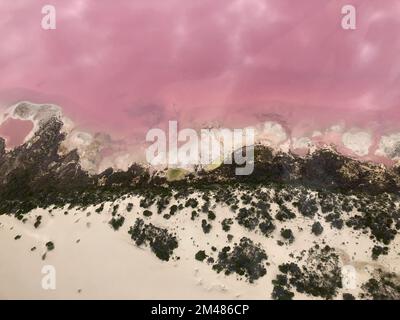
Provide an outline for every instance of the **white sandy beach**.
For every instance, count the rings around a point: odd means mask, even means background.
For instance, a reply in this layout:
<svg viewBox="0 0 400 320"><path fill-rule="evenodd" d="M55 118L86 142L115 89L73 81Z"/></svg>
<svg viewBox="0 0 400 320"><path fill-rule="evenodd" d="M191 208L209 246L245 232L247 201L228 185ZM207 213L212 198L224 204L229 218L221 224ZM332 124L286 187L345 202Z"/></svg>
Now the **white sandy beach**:
<svg viewBox="0 0 400 320"><path fill-rule="evenodd" d="M129 201L134 204L133 212L123 214L126 219L122 228L115 232L108 223L111 217L111 203L107 204L102 214L96 214L93 207L83 211L72 209L66 216L63 209L47 210L37 209L27 214L28 220L24 223L11 216L0 215L0 299L270 299L272 289L271 280L275 277L278 265L290 260L289 254L293 252L296 256L304 249L308 249L317 238L309 232L313 221L300 217L284 224L295 232L296 239L292 245L278 246L275 240L279 238L279 231L275 230L273 239L247 231L237 224L233 225L230 233L235 234L234 242L245 236L263 244L268 256L267 275L251 284L232 275L217 274L208 264L195 260L194 256L198 250L209 250L212 245L219 250L227 244L226 234L221 230L220 221L232 214L227 207L216 208L217 218L210 233L205 236L199 222L190 220L190 210L186 209L167 221L155 213L148 221L176 232L180 245L173 253L181 259L164 262L160 260L146 247L137 248L127 232L137 217L142 216L138 198L130 197L118 202L123 209ZM339 231L322 222L325 230L318 240L326 239L326 243L338 250L343 264L355 266L357 273L357 288L342 290L357 296L361 284L367 280L373 268L380 267L393 272L400 272L400 258L397 250L399 243L398 237L391 245L389 255L380 257L377 263L371 260L370 247L374 244L367 236L346 228ZM43 290L41 282L44 275L41 271L44 265L53 265L56 271L56 290ZM47 253L45 260L41 257L46 251L45 242L52 241L55 245L55 249ZM43 217L41 225L36 230L32 225L39 214ZM296 298L311 298L297 294ZM21 235L20 239L14 240L16 235ZM36 247L36 251L31 251L31 247Z"/></svg>

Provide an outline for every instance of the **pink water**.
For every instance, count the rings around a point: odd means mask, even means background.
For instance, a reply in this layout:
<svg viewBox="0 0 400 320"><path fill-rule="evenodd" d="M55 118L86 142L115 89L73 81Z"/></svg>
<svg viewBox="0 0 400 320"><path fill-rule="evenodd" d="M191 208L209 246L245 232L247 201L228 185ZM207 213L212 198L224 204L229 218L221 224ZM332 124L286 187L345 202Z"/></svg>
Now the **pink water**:
<svg viewBox="0 0 400 320"><path fill-rule="evenodd" d="M166 1L143 0L110 2L106 1L54 0L50 2L57 8L57 30L44 31L40 26L41 7L49 1L18 0L5 3L1 6L0 51L0 101L3 105L25 99L37 102L50 102L62 105L66 113L82 126L101 131L129 140L144 138L149 128L167 125L168 120L179 120L183 127L195 127L211 122L240 127L269 119L278 119L295 135L325 128L343 120L348 127L371 128L376 136L400 129L400 36L400 4L398 0L351 0L357 11L357 29L350 31L341 29L341 7L350 1L291 0L205 1L170 0Z"/></svg>
<svg viewBox="0 0 400 320"><path fill-rule="evenodd" d="M21 120L17 119L8 119L0 125L0 137L6 138L6 148L13 148L22 144L25 138L28 134L33 128L33 123L30 121Z"/></svg>

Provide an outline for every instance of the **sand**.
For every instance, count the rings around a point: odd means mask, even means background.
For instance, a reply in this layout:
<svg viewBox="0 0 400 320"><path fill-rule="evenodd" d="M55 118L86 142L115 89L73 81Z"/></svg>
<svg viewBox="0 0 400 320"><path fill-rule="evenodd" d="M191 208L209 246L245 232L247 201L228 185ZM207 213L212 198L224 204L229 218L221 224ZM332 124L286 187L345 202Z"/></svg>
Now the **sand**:
<svg viewBox="0 0 400 320"><path fill-rule="evenodd" d="M259 279L252 284L233 275L218 274L207 264L194 259L195 252L205 249L210 252L210 246L216 246L219 250L227 244L226 233L222 231L220 223L224 218L234 216L227 207L218 207L214 210L217 216L210 234L204 235L201 226L201 219L190 221L191 210L187 209L167 221L155 213L147 220L160 227L165 227L176 232L180 245L174 252L180 259L166 262L158 259L149 248L136 246L127 231L137 217L143 217L138 198L133 196L119 202L121 211L126 219L122 228L115 232L107 222L111 219L112 203L106 204L103 213L97 214L92 207L85 210L69 210L66 216L64 208L51 210L36 209L26 215L27 221L23 222L6 215L0 216L0 299L270 299L272 290L271 280L275 278L278 265L288 261L290 253L299 254L313 245L314 241L324 239L339 252L343 263L354 267L357 272L356 288L341 290L355 295L359 294L361 284L367 280L374 268L380 267L393 272L400 272L400 261L397 248L399 244L398 237L391 245L390 254L379 258L379 263L371 260L370 248L373 244L368 236L347 228L339 231L322 222L325 232L318 238L310 233L312 220L299 217L285 224L295 232L295 242L290 245L278 246L276 241L279 237L279 230L275 230L273 239L247 231L235 223L229 233L236 235L233 241L237 241L244 235L262 244L268 255L267 275ZM44 290L41 283L44 276L41 271L44 265L53 265L56 271L56 290ZM49 240L55 244L55 249L47 253L45 260L41 260ZM37 215L42 215L42 223L36 230L33 225ZM135 205L131 213L126 212L125 207L129 201ZM296 299L311 298L296 293ZM20 239L14 240L16 235L21 235ZM31 251L31 247L36 247L36 251Z"/></svg>

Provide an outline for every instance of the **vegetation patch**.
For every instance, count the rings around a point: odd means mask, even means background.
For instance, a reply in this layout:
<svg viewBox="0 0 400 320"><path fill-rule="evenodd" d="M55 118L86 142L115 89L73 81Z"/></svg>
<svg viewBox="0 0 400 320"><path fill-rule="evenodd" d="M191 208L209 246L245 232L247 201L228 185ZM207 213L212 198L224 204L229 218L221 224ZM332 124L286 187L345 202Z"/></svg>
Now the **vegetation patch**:
<svg viewBox="0 0 400 320"><path fill-rule="evenodd" d="M55 246L53 242L51 241L50 241L45 244L45 245L48 251L50 251L54 250Z"/></svg>
<svg viewBox="0 0 400 320"><path fill-rule="evenodd" d="M123 216L119 216L117 217L112 217L112 218L109 222L109 223L116 232L124 223L125 219Z"/></svg>
<svg viewBox="0 0 400 320"><path fill-rule="evenodd" d="M304 293L315 297L319 297L327 299L331 299L337 295L338 289L342 287L341 268L339 258L334 249L327 246L320 248L318 244L308 250L308 254L304 261L302 267L293 262L289 263L281 264L279 268L280 273L273 282L274 287L272 295L272 299L284 299L292 297L292 289L300 293Z"/></svg>
<svg viewBox="0 0 400 320"><path fill-rule="evenodd" d="M369 279L367 282L362 285L363 292L360 296L364 299L383 300L400 300L400 279L396 274L382 271L381 269L378 269L375 274L373 278Z"/></svg>
<svg viewBox="0 0 400 320"><path fill-rule="evenodd" d="M173 235L169 233L167 229L157 227L152 224L146 224L141 218L137 218L133 227L130 228L129 233L137 246L148 245L156 256L160 259L168 262L174 250L178 247L178 243L177 238Z"/></svg>
<svg viewBox="0 0 400 320"><path fill-rule="evenodd" d="M266 274L265 262L268 258L267 255L260 245L256 245L248 238L242 237L239 244L235 245L232 250L229 246L223 248L219 253L217 262L214 264L213 269L219 273L223 270L226 275L233 273L243 276L251 283Z"/></svg>

